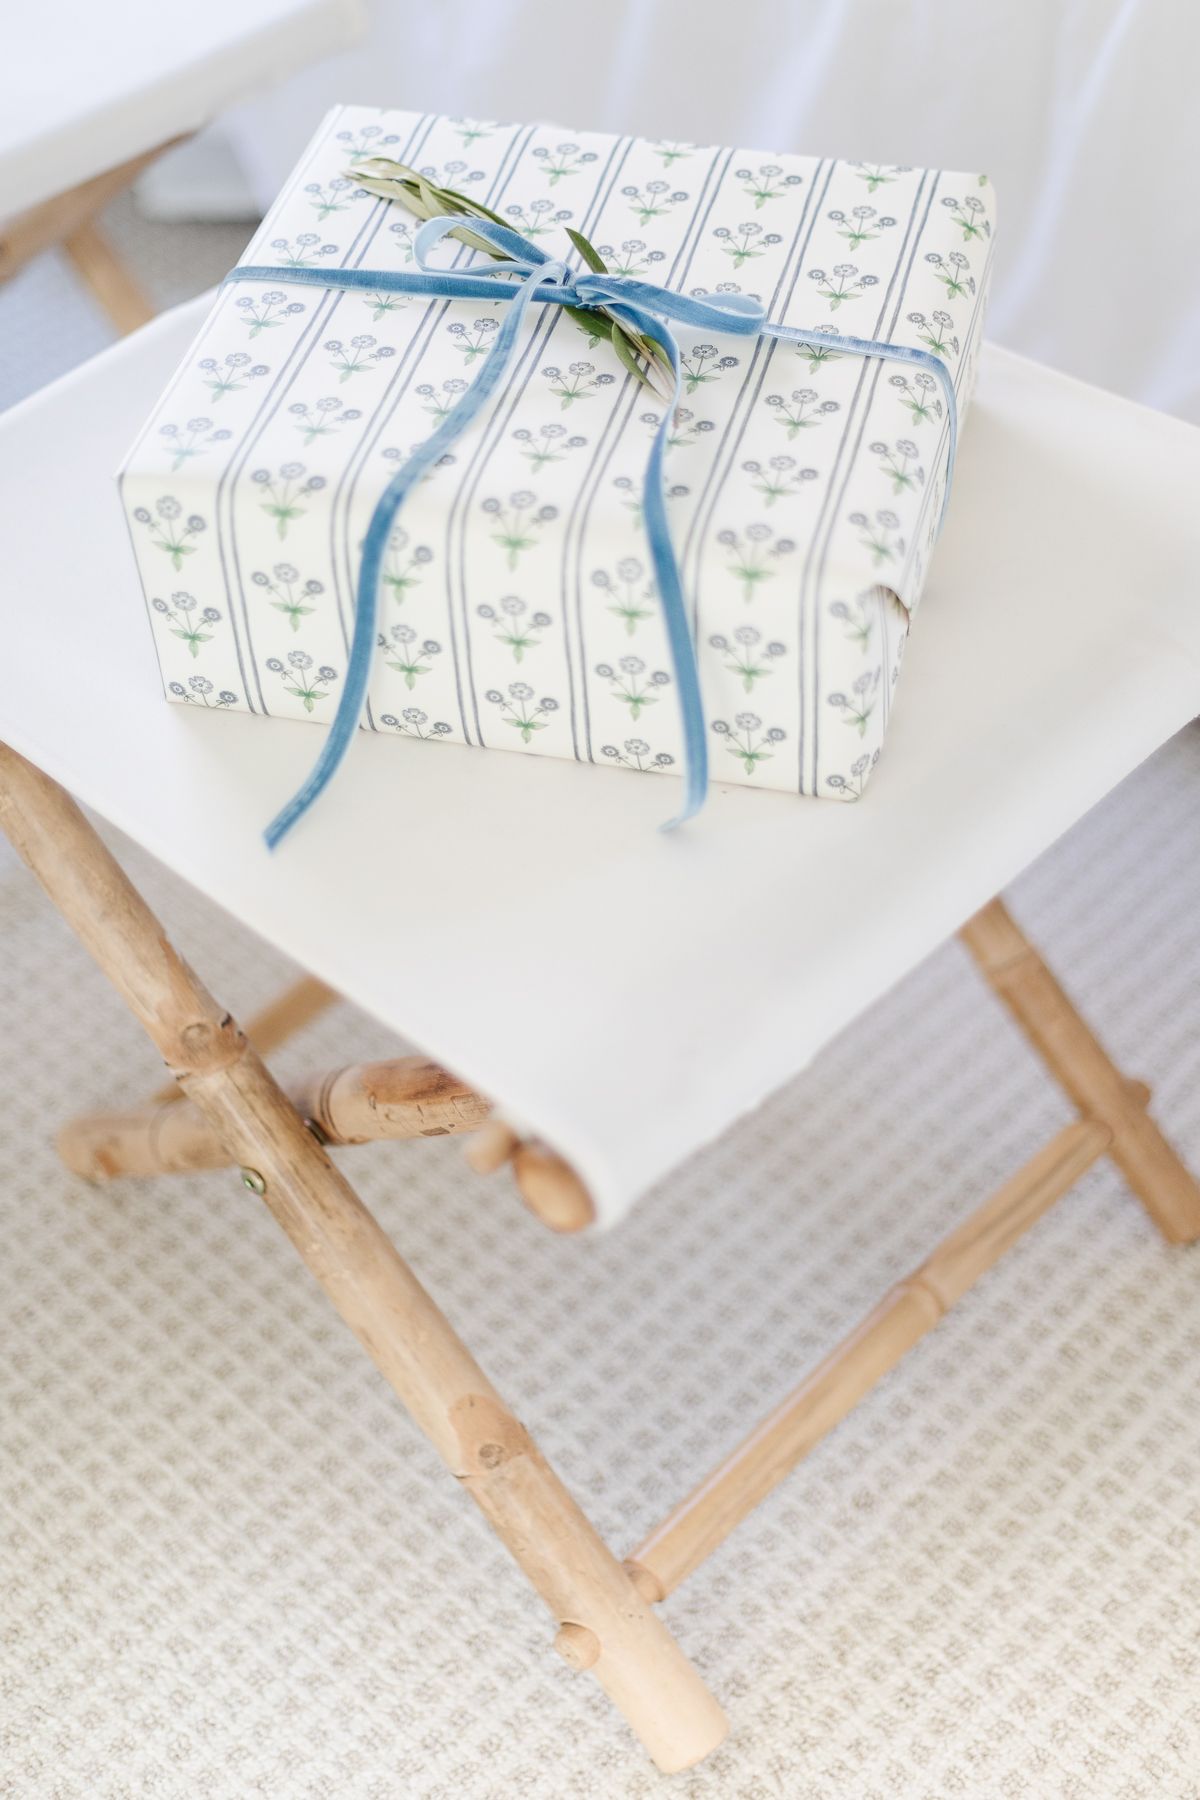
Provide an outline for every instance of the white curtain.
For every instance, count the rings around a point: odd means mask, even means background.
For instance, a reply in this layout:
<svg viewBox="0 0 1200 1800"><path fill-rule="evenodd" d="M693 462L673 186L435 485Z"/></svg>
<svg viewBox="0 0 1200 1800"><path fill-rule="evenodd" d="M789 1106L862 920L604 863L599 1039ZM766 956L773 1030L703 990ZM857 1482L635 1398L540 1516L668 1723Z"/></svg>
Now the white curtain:
<svg viewBox="0 0 1200 1800"><path fill-rule="evenodd" d="M988 335L1059 368L1200 422L1200 9L1190 0L737 0L374 0L372 36L364 47L305 74L240 113L234 135L261 201L272 196L324 108L339 99L495 119L535 119L691 140L986 171L996 187L1001 225Z"/></svg>

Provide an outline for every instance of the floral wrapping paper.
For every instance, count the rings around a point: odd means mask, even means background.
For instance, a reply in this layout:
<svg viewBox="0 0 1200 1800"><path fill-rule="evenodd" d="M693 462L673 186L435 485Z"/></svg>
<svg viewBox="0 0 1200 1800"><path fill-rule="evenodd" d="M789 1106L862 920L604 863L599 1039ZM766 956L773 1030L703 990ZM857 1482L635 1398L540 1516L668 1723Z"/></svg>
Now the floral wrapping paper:
<svg viewBox="0 0 1200 1800"><path fill-rule="evenodd" d="M313 286L229 283L130 453L119 478L168 697L193 706L329 720L345 669L361 543L377 498L403 460L457 400L493 340L503 304L318 289ZM947 470L948 421L936 378L910 366L763 339L712 336L679 327L686 388L667 456L668 509L697 644L714 779L855 800L879 755L904 647L932 551ZM681 763L680 719L640 513L644 462L663 404L560 307L534 307L502 390L407 502L389 545L365 726L387 732L671 773ZM242 259L248 263L394 270L410 264L416 220L357 186L354 165L382 153L482 200L548 251L574 260L563 226L583 231L612 267L682 290L744 291L761 298L772 321L928 348L947 361L964 414L977 359L993 241L994 196L981 176L343 106L328 115ZM474 258L450 244L456 267Z"/></svg>

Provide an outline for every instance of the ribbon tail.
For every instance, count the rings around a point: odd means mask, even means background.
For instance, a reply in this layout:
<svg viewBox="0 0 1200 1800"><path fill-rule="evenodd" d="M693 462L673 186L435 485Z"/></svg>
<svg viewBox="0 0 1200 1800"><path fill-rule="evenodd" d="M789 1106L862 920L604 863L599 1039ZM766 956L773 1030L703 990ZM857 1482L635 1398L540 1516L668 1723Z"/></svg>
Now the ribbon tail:
<svg viewBox="0 0 1200 1800"><path fill-rule="evenodd" d="M557 265L535 269L516 291L497 336L472 385L429 438L416 448L383 492L375 506L364 541L356 589L355 614L345 680L333 722L310 775L264 830L264 841L272 851L316 801L343 762L359 724L366 698L375 643L379 578L391 529L409 493L474 419L506 373L529 302Z"/></svg>
<svg viewBox="0 0 1200 1800"><path fill-rule="evenodd" d="M667 518L663 467L666 445L682 393L679 347L670 329L655 316L630 307L638 329L659 344L669 359L673 374L673 393L654 436L647 461L643 499L643 516L674 668L684 747L684 791L680 811L660 828L671 831L696 814L704 804L708 783L708 757L703 704L695 646L688 619L687 606Z"/></svg>

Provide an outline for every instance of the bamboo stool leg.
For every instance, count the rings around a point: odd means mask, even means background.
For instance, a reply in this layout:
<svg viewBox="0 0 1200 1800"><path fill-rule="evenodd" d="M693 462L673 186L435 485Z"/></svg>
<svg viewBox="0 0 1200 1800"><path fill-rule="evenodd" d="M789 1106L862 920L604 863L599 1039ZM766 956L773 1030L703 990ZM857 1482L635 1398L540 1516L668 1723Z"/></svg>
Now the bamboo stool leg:
<svg viewBox="0 0 1200 1800"><path fill-rule="evenodd" d="M346 1321L449 1467L468 1490L561 1624L556 1646L571 1666L590 1667L663 1771L673 1772L698 1762L723 1739L727 1728L723 1713L663 1623L654 1614L384 1233L330 1160L229 1015L219 1007L168 942L158 922L71 798L53 781L7 747L0 747L0 825L217 1133Z"/></svg>
<svg viewBox="0 0 1200 1800"><path fill-rule="evenodd" d="M1185 1243L1200 1239L1200 1186L1146 1111L1148 1092L1125 1079L1032 944L997 897L962 928L960 936L985 977L1075 1106L1084 1115L1103 1120L1112 1131L1111 1157L1168 1242Z"/></svg>
<svg viewBox="0 0 1200 1800"><path fill-rule="evenodd" d="M338 1000L338 994L314 976L304 974L249 1019L244 1028L247 1038L259 1055L266 1057ZM184 1097L177 1081L172 1080L155 1091L151 1099L153 1106L171 1105Z"/></svg>
<svg viewBox="0 0 1200 1800"><path fill-rule="evenodd" d="M155 310L131 271L113 248L107 236L91 221L87 221L63 240L63 248L83 282L120 335L125 335L148 323L155 315Z"/></svg>

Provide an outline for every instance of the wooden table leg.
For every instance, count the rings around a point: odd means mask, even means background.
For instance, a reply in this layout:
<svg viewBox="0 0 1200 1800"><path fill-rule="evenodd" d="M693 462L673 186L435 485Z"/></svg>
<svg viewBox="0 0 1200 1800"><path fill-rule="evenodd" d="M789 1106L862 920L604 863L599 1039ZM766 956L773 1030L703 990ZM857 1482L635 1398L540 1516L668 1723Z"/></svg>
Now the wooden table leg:
<svg viewBox="0 0 1200 1800"><path fill-rule="evenodd" d="M228 1013L219 1007L169 943L159 923L71 798L55 782L8 748L0 747L0 825L156 1046L335 1305L459 1481L466 1487L560 1623L556 1646L570 1666L591 1669L663 1771L675 1772L700 1760L722 1740L728 1728L722 1710L663 1623L648 1605L379 1226L317 1142Z"/></svg>

